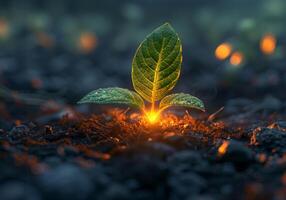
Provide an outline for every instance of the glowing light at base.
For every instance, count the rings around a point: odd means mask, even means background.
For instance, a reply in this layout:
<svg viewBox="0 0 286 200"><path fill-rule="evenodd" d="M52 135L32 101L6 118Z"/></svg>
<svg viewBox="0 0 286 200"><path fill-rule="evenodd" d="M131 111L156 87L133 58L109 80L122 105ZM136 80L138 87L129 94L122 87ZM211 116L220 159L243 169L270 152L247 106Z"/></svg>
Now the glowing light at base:
<svg viewBox="0 0 286 200"><path fill-rule="evenodd" d="M276 44L277 42L275 36L271 34L268 34L264 35L260 41L260 50L266 55L270 55L274 53L276 48Z"/></svg>
<svg viewBox="0 0 286 200"><path fill-rule="evenodd" d="M217 138L221 137L230 136L234 134L237 135L237 132L226 131L224 122L222 121L211 122L205 119L198 119L194 118L187 112L178 115L171 112L162 112L156 117L149 119L155 119L155 122L151 123L147 116L147 112L142 113L136 112L128 114L126 109L113 108L111 109L106 109L106 113L99 115L93 115L90 117L79 121L77 128L80 133L83 132L89 135L93 135L96 131L96 136L105 140L111 140L119 144L128 145L144 141L153 141L165 139L177 135L186 135L187 139L190 135L190 133L201 133L206 137L213 137ZM107 120L106 116L110 116Z"/></svg>
<svg viewBox="0 0 286 200"><path fill-rule="evenodd" d="M230 64L234 66L239 66L241 63L242 65L242 63L244 59L244 55L240 52L236 51L238 52L235 52L231 55L230 60Z"/></svg>
<svg viewBox="0 0 286 200"><path fill-rule="evenodd" d="M216 58L220 60L224 60L231 54L232 50L232 45L228 43L223 43L221 44L216 48L215 53Z"/></svg>
<svg viewBox="0 0 286 200"><path fill-rule="evenodd" d="M160 113L159 112L149 111L151 112L147 112L146 114L148 121L152 124L158 121L160 117Z"/></svg>

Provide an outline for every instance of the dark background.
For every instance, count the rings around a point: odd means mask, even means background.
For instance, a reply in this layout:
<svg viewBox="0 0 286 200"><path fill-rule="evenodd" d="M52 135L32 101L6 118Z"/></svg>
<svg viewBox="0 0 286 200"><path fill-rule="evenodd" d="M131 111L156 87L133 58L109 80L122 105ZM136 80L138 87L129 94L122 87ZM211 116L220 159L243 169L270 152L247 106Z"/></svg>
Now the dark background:
<svg viewBox="0 0 286 200"><path fill-rule="evenodd" d="M210 110L224 105L227 99L242 97L254 99L261 99L268 95L284 99L285 75L285 41L286 3L282 0L226 0L212 1L162 0L114 1L110 0L100 1L90 1L86 0L78 1L23 1L19 0L5 1L1 0L0 9L0 19L6 31L2 32L0 47L0 83L4 86L20 92L40 93L56 99L60 97L66 102L73 104L88 91L102 87L115 86L132 88L130 75L132 58L137 47L147 34L165 22L170 22L182 39L183 49L183 64L181 77L174 91L188 92L203 99ZM214 55L215 48L223 42L230 42L235 50L240 50L244 55L243 63L238 66L232 66L227 59L223 61L217 60ZM273 55L267 56L263 55L259 48L259 42L262 36L267 33L272 33L277 39L277 48ZM80 41L86 34L88 47L82 47Z"/></svg>
<svg viewBox="0 0 286 200"><path fill-rule="evenodd" d="M235 199L259 200L286 199L286 101L286 0L109 0L48 0L44 1L28 0L0 0L0 200L84 200L88 199L121 200L125 199L138 200L152 199L191 200ZM89 91L103 87L117 86L132 89L131 74L131 63L136 49L148 33L166 22L170 22L181 38L183 46L183 59L182 74L173 92L187 92L202 99L206 107L205 113L182 109L164 113L159 121L151 125L137 111L116 105L76 105L77 101ZM260 50L261 39L268 33L278 41L274 52L267 55ZM229 43L234 50L224 61L217 59L214 52L221 43ZM242 62L236 66L231 60L238 51L242 57Z"/></svg>

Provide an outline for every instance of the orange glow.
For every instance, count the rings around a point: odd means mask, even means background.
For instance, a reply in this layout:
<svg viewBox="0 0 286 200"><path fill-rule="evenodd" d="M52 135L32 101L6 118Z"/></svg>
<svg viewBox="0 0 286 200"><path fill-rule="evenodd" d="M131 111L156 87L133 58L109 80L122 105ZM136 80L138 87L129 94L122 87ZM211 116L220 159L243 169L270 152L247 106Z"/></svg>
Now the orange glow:
<svg viewBox="0 0 286 200"><path fill-rule="evenodd" d="M232 45L228 43L223 43L221 44L216 48L215 53L216 58L220 60L224 60L231 54L232 50Z"/></svg>
<svg viewBox="0 0 286 200"><path fill-rule="evenodd" d="M85 53L88 53L94 50L97 44L97 40L95 35L93 33L88 32L81 34L81 35L79 39L79 45L80 49Z"/></svg>
<svg viewBox="0 0 286 200"><path fill-rule="evenodd" d="M107 109L105 114L99 115L93 115L90 117L80 121L77 128L79 132L83 132L88 135L98 133L99 137L102 137L120 144L126 145L134 143L136 141L148 141L153 140L171 137L173 135L181 135L188 134L192 132L196 132L203 133L207 136L214 137L221 137L225 132L225 125L223 121L211 122L198 119L193 118L187 111L183 116L178 116L170 112L161 112L156 119L156 123L151 123L147 116L147 113L143 113L134 119L132 113L128 114L126 110L117 108L113 109ZM106 116L110 116L112 120L110 121L106 121ZM227 134L231 135L234 133L230 132ZM133 123L129 123L131 119ZM119 134L114 135L115 132Z"/></svg>
<svg viewBox="0 0 286 200"><path fill-rule="evenodd" d="M147 113L146 114L148 119L151 124L152 124L158 121L160 114L161 113L152 111Z"/></svg>
<svg viewBox="0 0 286 200"><path fill-rule="evenodd" d="M228 141L224 141L222 145L218 148L218 151L219 155L224 155L226 152L229 145L229 142Z"/></svg>
<svg viewBox="0 0 286 200"><path fill-rule="evenodd" d="M230 64L235 65L233 66L237 66L239 65L243 62L244 56L241 52L235 52L231 55L230 60Z"/></svg>
<svg viewBox="0 0 286 200"><path fill-rule="evenodd" d="M275 36L271 34L267 34L263 36L260 42L260 48L263 53L267 55L269 55L273 54L276 48L276 44L277 42Z"/></svg>

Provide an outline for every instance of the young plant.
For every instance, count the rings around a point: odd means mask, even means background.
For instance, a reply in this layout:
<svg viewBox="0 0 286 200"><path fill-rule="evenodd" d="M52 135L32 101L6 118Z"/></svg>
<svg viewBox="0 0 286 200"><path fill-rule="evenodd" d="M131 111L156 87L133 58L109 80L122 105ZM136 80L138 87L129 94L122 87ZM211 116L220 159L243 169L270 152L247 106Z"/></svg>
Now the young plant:
<svg viewBox="0 0 286 200"><path fill-rule="evenodd" d="M177 34L170 24L165 23L148 35L138 48L133 59L132 66L132 80L133 86L136 92L121 88L115 87L94 90L82 98L78 103L116 104L126 104L141 109L146 115L151 122L155 122L162 111L172 106L182 106L190 108L195 108L203 111L205 110L203 102L196 97L183 93L179 93L167 95L174 87L178 80L180 74L182 59L182 49L181 42ZM146 110L144 100L148 101L151 105L150 109ZM157 103L160 100L162 101L157 106Z"/></svg>

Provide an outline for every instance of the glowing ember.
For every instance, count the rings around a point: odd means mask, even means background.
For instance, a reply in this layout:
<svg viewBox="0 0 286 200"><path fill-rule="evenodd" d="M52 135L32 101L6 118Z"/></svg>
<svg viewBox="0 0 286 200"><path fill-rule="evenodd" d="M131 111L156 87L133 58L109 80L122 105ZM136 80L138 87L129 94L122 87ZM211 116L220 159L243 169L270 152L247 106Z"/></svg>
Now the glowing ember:
<svg viewBox="0 0 286 200"><path fill-rule="evenodd" d="M218 151L219 155L224 155L226 152L229 145L229 142L228 141L224 141L222 145L219 147Z"/></svg>
<svg viewBox="0 0 286 200"><path fill-rule="evenodd" d="M275 36L271 34L267 34L263 36L260 42L260 48L263 53L267 55L269 55L273 54L276 48L276 44L277 42Z"/></svg>
<svg viewBox="0 0 286 200"><path fill-rule="evenodd" d="M220 60L224 60L231 54L232 50L232 45L228 43L223 43L221 44L216 48L215 53L216 58Z"/></svg>
<svg viewBox="0 0 286 200"><path fill-rule="evenodd" d="M152 123L152 124L158 121L160 114L161 113L157 112L152 111L148 113L146 113L146 115L150 123Z"/></svg>
<svg viewBox="0 0 286 200"><path fill-rule="evenodd" d="M231 55L230 60L230 64L234 66L238 66L239 65L243 62L244 58L244 55L240 52L236 51L238 52L235 52Z"/></svg>

